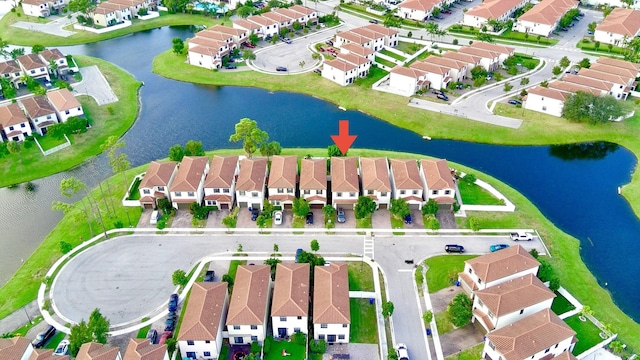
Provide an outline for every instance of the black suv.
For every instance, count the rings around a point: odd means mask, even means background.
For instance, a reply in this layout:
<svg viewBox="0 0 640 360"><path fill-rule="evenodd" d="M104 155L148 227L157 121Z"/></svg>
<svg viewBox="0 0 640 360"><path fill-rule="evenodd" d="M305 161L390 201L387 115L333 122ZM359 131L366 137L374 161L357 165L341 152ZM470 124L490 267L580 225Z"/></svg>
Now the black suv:
<svg viewBox="0 0 640 360"><path fill-rule="evenodd" d="M32 341L32 345L36 348L40 348L42 347L55 335L56 331L55 327L51 326L49 326L46 330L38 334L34 340Z"/></svg>
<svg viewBox="0 0 640 360"><path fill-rule="evenodd" d="M454 244L450 244L445 246L445 251L448 253L455 252L460 253L464 253L464 247L461 245Z"/></svg>

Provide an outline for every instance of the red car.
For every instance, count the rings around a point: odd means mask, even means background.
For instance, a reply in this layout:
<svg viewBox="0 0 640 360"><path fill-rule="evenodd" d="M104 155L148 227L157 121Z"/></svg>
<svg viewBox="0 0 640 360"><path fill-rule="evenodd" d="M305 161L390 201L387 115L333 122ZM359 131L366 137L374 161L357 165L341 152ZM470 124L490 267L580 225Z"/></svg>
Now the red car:
<svg viewBox="0 0 640 360"><path fill-rule="evenodd" d="M161 336L159 340L158 344L162 345L165 344L165 343L168 338L172 338L173 333L170 331L164 331Z"/></svg>
<svg viewBox="0 0 640 360"><path fill-rule="evenodd" d="M245 47L250 48L255 48L255 45L254 45L249 42L248 42L244 44Z"/></svg>
<svg viewBox="0 0 640 360"><path fill-rule="evenodd" d="M449 10L444 10L443 13L446 14L451 14L453 13Z"/></svg>

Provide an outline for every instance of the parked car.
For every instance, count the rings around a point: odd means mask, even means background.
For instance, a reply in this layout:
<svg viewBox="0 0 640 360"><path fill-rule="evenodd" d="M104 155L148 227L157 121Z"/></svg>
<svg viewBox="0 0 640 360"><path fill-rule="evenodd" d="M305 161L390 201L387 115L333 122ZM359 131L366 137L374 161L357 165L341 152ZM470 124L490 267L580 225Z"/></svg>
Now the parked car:
<svg viewBox="0 0 640 360"><path fill-rule="evenodd" d="M51 326L50 325L47 329L39 333L36 337L32 342L33 347L37 348L41 348L42 347L55 335L56 331L55 327Z"/></svg>
<svg viewBox="0 0 640 360"><path fill-rule="evenodd" d="M595 33L592 31L588 30L587 33L588 35L592 35Z"/></svg>
<svg viewBox="0 0 640 360"><path fill-rule="evenodd" d="M226 66L226 69L237 69L237 66L234 64L230 64Z"/></svg>
<svg viewBox="0 0 640 360"><path fill-rule="evenodd" d="M510 236L511 240L516 241L530 241L533 239L533 235L530 234L525 232L514 232L510 234Z"/></svg>
<svg viewBox="0 0 640 360"><path fill-rule="evenodd" d="M164 331L161 336L158 342L158 344L162 345L165 344L165 343L168 338L172 338L173 333L171 332L173 331Z"/></svg>
<svg viewBox="0 0 640 360"><path fill-rule="evenodd" d="M295 262L298 263L299 261L300 255L302 254L303 250L304 249L298 248L296 251L295 258Z"/></svg>
<svg viewBox="0 0 640 360"><path fill-rule="evenodd" d="M411 214L407 214L404 219L405 224L411 224L412 222L412 218Z"/></svg>
<svg viewBox="0 0 640 360"><path fill-rule="evenodd" d="M312 213L311 211L306 214L306 224L313 224L314 220L313 222L313 211Z"/></svg>
<svg viewBox="0 0 640 360"><path fill-rule="evenodd" d="M70 341L68 340L62 340L58 345L53 353L53 355L57 356L61 356L68 355L69 351L69 347Z"/></svg>
<svg viewBox="0 0 640 360"><path fill-rule="evenodd" d="M320 74L323 72L319 69L315 69L314 72L315 73Z"/></svg>
<svg viewBox="0 0 640 360"><path fill-rule="evenodd" d="M281 41L285 42L287 44L292 44L292 40L286 37L281 37Z"/></svg>
<svg viewBox="0 0 640 360"><path fill-rule="evenodd" d="M521 105L522 103L521 101L513 99L509 99L511 100L508 100L508 103L512 105Z"/></svg>
<svg viewBox="0 0 640 360"><path fill-rule="evenodd" d="M441 94L441 90L436 89L433 89L432 88L431 93L436 94Z"/></svg>
<svg viewBox="0 0 640 360"><path fill-rule="evenodd" d="M494 245L490 245L490 252L495 252L504 249L508 248L510 246L507 244L492 244Z"/></svg>
<svg viewBox="0 0 640 360"><path fill-rule="evenodd" d="M399 360L409 360L408 351L406 344L402 343L398 343L396 346L396 350L397 358Z"/></svg>
<svg viewBox="0 0 640 360"><path fill-rule="evenodd" d="M334 44L332 40L327 40L326 43L328 45L333 46L333 44Z"/></svg>
<svg viewBox="0 0 640 360"><path fill-rule="evenodd" d="M249 42L245 42L247 43L244 43L244 46L248 48L255 48L256 46Z"/></svg>
<svg viewBox="0 0 640 360"><path fill-rule="evenodd" d="M437 97L437 98L445 101L449 101L449 99L446 95L442 94L438 94Z"/></svg>
<svg viewBox="0 0 640 360"><path fill-rule="evenodd" d="M282 211L275 211L273 217L275 226L276 225L281 225L283 221L283 215Z"/></svg>
<svg viewBox="0 0 640 360"><path fill-rule="evenodd" d="M452 11L448 10L444 10L443 12L442 10L442 13L447 14L452 14Z"/></svg>
<svg viewBox="0 0 640 360"><path fill-rule="evenodd" d="M279 65L276 69L276 71L283 72L284 72L288 71L286 67L280 66Z"/></svg>
<svg viewBox="0 0 640 360"><path fill-rule="evenodd" d="M158 221L160 217L160 213L158 210L154 210L151 215L150 220L150 224L153 225L157 224L157 220Z"/></svg>
<svg viewBox="0 0 640 360"><path fill-rule="evenodd" d="M452 244L447 244L449 245L445 245L445 251L448 253L455 252L459 253L463 253L465 251L463 246L462 245Z"/></svg>
<svg viewBox="0 0 640 360"><path fill-rule="evenodd" d="M444 19L444 17L440 15L436 15L435 17L434 15L434 18L439 20Z"/></svg>
<svg viewBox="0 0 640 360"><path fill-rule="evenodd" d="M175 328L177 320L177 316L174 315L173 317L168 317L165 321L165 331L173 331Z"/></svg>
<svg viewBox="0 0 640 360"><path fill-rule="evenodd" d="M379 21L375 19L370 19L369 22L373 24L378 24Z"/></svg>
<svg viewBox="0 0 640 360"><path fill-rule="evenodd" d="M215 271L211 270L209 270L205 273L204 282L214 282L215 275Z"/></svg>
<svg viewBox="0 0 640 360"><path fill-rule="evenodd" d="M154 329L149 329L147 333L146 338L149 339L151 344L156 344L158 339L158 334L156 330Z"/></svg>
<svg viewBox="0 0 640 360"><path fill-rule="evenodd" d="M338 208L337 213L337 219L338 223L344 223L346 222L346 218L344 210L342 208Z"/></svg>
<svg viewBox="0 0 640 360"><path fill-rule="evenodd" d="M175 294L171 294L170 299L168 305L168 310L172 312L175 311L176 311L178 304L178 295L174 293Z"/></svg>
<svg viewBox="0 0 640 360"><path fill-rule="evenodd" d="M252 209L251 219L252 221L256 221L257 217L261 214L260 213L259 209Z"/></svg>

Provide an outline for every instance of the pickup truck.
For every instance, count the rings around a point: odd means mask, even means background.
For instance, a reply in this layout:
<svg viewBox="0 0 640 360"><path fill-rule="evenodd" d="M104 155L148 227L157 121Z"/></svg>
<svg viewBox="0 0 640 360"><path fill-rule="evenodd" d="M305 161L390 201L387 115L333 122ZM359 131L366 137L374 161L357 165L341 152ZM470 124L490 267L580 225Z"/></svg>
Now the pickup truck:
<svg viewBox="0 0 640 360"><path fill-rule="evenodd" d="M530 234L525 232L514 232L510 234L510 236L511 240L516 241L530 241L533 239L533 235Z"/></svg>

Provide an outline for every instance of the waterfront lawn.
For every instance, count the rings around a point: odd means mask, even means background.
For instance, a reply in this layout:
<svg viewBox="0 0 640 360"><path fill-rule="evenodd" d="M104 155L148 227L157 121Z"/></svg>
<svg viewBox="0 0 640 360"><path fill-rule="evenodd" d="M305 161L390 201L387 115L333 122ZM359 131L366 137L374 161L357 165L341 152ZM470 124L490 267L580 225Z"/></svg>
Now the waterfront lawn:
<svg viewBox="0 0 640 360"><path fill-rule="evenodd" d="M34 142L32 148L26 149L15 155L9 154L0 157L0 187L16 184L45 177L71 168L80 164L101 152L100 146L111 136L121 137L133 124L137 116L139 106L138 101L138 90L140 83L129 74L112 64L100 59L84 56L74 56L81 66L97 65L110 84L119 101L115 103L103 106L98 106L94 99L85 95L77 97L83 107L86 117L90 120L92 127L84 133L73 136L72 146L44 157Z"/></svg>
<svg viewBox="0 0 640 360"><path fill-rule="evenodd" d="M367 264L360 262L348 261L348 271L349 291L368 291L373 292L374 288L373 275L371 267Z"/></svg>
<svg viewBox="0 0 640 360"><path fill-rule="evenodd" d="M484 342L476 345L470 348L464 350L460 352L446 357L445 360L476 360L482 358L482 353L484 345Z"/></svg>
<svg viewBox="0 0 640 360"><path fill-rule="evenodd" d="M55 147L62 144L66 143L66 139L64 137L61 139L57 139L50 135L46 136L39 136L39 135L35 137L38 141L38 142L44 151L46 151ZM34 146L39 153L39 150L35 144ZM71 141L71 136L70 139Z"/></svg>
<svg viewBox="0 0 640 360"><path fill-rule="evenodd" d="M451 279L455 273L455 279L457 279L457 273L464 271L464 261L477 257L473 255L443 255L427 258L424 262L428 267L425 279L430 294L446 288L452 285Z"/></svg>
<svg viewBox="0 0 640 360"><path fill-rule="evenodd" d="M285 341L275 341L275 340L271 343L271 347L268 354L265 356L265 360L277 360L281 359L296 360L301 360L305 359L305 346L297 344L293 342ZM285 350L287 354L291 354L286 356L282 357L283 350ZM220 357L221 360L225 358Z"/></svg>
<svg viewBox="0 0 640 360"><path fill-rule="evenodd" d="M495 197L489 192L475 183L470 183L463 180L458 182L458 188L464 204L471 205L503 205L503 202Z"/></svg>
<svg viewBox="0 0 640 360"><path fill-rule="evenodd" d="M574 355L578 355L589 349L604 340L599 335L601 331L598 327L589 320L584 322L579 319L579 315L577 314L564 320L566 324L574 330L579 341L577 342L573 352Z"/></svg>
<svg viewBox="0 0 640 360"><path fill-rule="evenodd" d="M352 298L350 301L350 312L351 316L350 333L350 343L357 343L378 344L378 338L376 310L375 304L370 304L368 299L360 299Z"/></svg>
<svg viewBox="0 0 640 360"><path fill-rule="evenodd" d="M75 45L100 41L122 36L133 33L165 26L188 25L202 25L207 27L217 24L222 24L231 25L227 18L215 19L203 15L181 14L168 14L162 11L159 17L148 20L142 20L134 19L132 25L128 27L100 34L91 32L65 28L66 29L77 33L68 37L61 37L41 32L18 28L10 25L19 21L32 20L32 17L22 16L16 15L23 10L18 8L17 13L11 12L7 13L0 21L0 32L4 40L11 44L26 46L32 46L38 44L43 45L46 47Z"/></svg>
<svg viewBox="0 0 640 360"><path fill-rule="evenodd" d="M563 295L556 291L555 293L556 295L552 303L551 309L555 314L560 315L570 311L575 310L575 306L568 301Z"/></svg>
<svg viewBox="0 0 640 360"><path fill-rule="evenodd" d="M355 80L355 85L366 88L371 88L374 83L386 76L389 72L378 67L379 66L374 65L370 69L369 73L368 73L366 78L359 78Z"/></svg>

